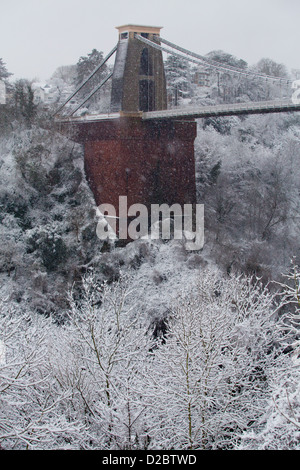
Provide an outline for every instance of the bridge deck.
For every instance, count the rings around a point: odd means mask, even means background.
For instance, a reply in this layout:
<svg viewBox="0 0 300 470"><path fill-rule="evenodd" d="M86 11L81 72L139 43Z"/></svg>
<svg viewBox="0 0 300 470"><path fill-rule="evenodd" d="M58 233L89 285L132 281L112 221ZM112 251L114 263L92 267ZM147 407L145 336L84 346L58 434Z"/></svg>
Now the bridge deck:
<svg viewBox="0 0 300 470"><path fill-rule="evenodd" d="M281 101L267 101L242 103L200 106L202 105L190 106L183 108L176 108L167 110L147 112L144 112L142 117L144 120L155 119L182 118L180 117L199 118L218 116L247 115L245 114L261 114L268 113L287 112L300 111L300 104L295 104L289 101Z"/></svg>
<svg viewBox="0 0 300 470"><path fill-rule="evenodd" d="M116 119L120 118L120 113L104 113L102 114L89 114L91 115L86 114L82 116L59 116L55 117L55 121L59 123L72 123L70 122L78 123L93 122L107 120Z"/></svg>
<svg viewBox="0 0 300 470"><path fill-rule="evenodd" d="M238 103L233 104L211 105L202 106L202 105L183 107L185 108L177 108L159 111L155 111L140 113L135 113L134 116L140 116L144 120L149 120L154 119L159 120L163 119L198 118L239 115L271 113L300 111L300 104L295 104L289 101L262 101L260 102ZM76 122L80 123L87 122L91 122L121 118L121 116L128 117L134 113L109 113L107 114L101 114L87 115L75 117L62 117L55 119L59 122Z"/></svg>

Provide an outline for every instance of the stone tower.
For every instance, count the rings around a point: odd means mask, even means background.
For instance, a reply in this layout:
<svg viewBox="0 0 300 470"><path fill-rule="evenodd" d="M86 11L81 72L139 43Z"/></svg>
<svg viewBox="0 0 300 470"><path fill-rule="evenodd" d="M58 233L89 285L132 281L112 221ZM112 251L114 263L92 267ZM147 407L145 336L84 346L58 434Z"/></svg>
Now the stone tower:
<svg viewBox="0 0 300 470"><path fill-rule="evenodd" d="M112 79L111 106L112 116L89 116L61 124L59 129L72 130L72 138L84 145L84 159L85 171L97 205L110 204L114 206L118 215L119 196L127 196L128 207L136 203L143 204L149 209L152 204L196 204L194 145L196 134L196 122L192 119L143 119L143 112L167 109L167 95L163 59L161 51L137 39L136 34L159 44L160 27L129 25L118 27L119 38Z"/></svg>
<svg viewBox="0 0 300 470"><path fill-rule="evenodd" d="M167 102L166 85L162 52L142 42L136 38L137 33L143 37L159 44L160 31L161 27L157 27L130 25L117 27L119 34L119 39L114 68L112 80L111 111L116 112L120 112L135 113L141 111L150 111L167 109Z"/></svg>

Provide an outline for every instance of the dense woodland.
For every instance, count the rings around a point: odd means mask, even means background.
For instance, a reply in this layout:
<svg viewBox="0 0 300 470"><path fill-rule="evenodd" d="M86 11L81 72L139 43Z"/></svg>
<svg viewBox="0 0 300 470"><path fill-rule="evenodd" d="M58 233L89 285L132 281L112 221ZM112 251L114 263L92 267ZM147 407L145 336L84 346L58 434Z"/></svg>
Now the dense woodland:
<svg viewBox="0 0 300 470"><path fill-rule="evenodd" d="M96 237L97 215L94 200L84 173L82 147L56 131L51 115L60 99L51 108L35 102L32 82L24 80L15 81L0 59L0 78L6 82L9 100L0 110L0 442L1 449L181 449L300 449L299 287L300 113L207 119L199 119L195 151L198 202L205 206L205 242L203 250L188 252L180 240L138 240L127 245L101 241ZM205 87L194 82L194 67L181 60L168 58L165 63L170 106L273 99L292 95L285 82L290 75L284 66L265 58L253 67L223 51L212 51L208 57L226 64L283 78L279 85L212 73ZM76 87L104 55L94 50L75 65L58 69L49 80L61 89ZM107 109L108 87L91 100L81 112Z"/></svg>

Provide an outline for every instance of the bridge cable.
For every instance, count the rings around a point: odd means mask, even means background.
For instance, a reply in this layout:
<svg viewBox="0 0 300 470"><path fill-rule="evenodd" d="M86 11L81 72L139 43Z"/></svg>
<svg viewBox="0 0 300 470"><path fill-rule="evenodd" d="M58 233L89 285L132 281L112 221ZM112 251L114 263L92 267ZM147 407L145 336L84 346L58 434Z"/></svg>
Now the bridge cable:
<svg viewBox="0 0 300 470"><path fill-rule="evenodd" d="M73 110L69 116L70 117L88 101L103 85L112 77L113 73L112 71L100 84L96 86L84 100Z"/></svg>
<svg viewBox="0 0 300 470"><path fill-rule="evenodd" d="M163 47L137 34L135 34L135 37L139 40L152 47L159 50L179 57L197 64L199 64L199 60L197 60L189 58L184 57L183 55L169 50L169 49Z"/></svg>
<svg viewBox="0 0 300 470"><path fill-rule="evenodd" d="M170 50L151 41L137 34L136 33L136 38L145 43L157 49L167 53L181 58L199 65L205 65L210 68L216 68L214 69L229 71L243 75L267 79L284 81L291 82L291 80L280 77L270 76L240 69L235 68L231 66L226 66L218 62L207 59L202 56L187 50L167 41L160 37L159 40L169 46L172 47L181 52L181 54L175 52ZM186 57L182 54L184 54L191 57Z"/></svg>
<svg viewBox="0 0 300 470"><path fill-rule="evenodd" d="M72 98L81 90L84 86L99 70L117 50L117 44L103 60L91 73L77 88L67 99L56 111L52 116L56 116Z"/></svg>
<svg viewBox="0 0 300 470"><path fill-rule="evenodd" d="M216 68L223 69L227 71L232 71L232 72L266 79L292 82L293 81L285 78L273 76L247 70L240 69L230 65L225 65L221 63L207 58L176 45L165 39L160 36L160 41L165 44L183 53L199 59L204 62L209 66Z"/></svg>

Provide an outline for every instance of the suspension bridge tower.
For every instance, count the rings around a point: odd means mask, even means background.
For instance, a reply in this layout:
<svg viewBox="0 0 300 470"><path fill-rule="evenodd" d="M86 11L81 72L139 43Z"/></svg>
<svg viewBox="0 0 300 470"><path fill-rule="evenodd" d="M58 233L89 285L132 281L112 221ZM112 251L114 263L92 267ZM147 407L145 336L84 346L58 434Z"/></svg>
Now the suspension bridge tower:
<svg viewBox="0 0 300 470"><path fill-rule="evenodd" d="M110 115L106 117L98 115L72 121L74 139L84 144L85 171L97 204L110 203L118 210L119 196L127 196L128 206L137 203L144 204L149 208L151 204L194 204L196 200L194 145L196 134L196 123L193 118L150 119L142 119L145 112L158 111L167 109L167 98L166 83L162 51L140 40L142 38L160 46L160 27L131 25L117 26L118 36L115 61L112 75Z"/></svg>
<svg viewBox="0 0 300 470"><path fill-rule="evenodd" d="M132 112L162 110L167 108L167 100L163 58L161 51L146 45L136 38L136 34L153 41L159 41L160 31L161 27L152 27L128 25L118 27L119 39L112 81L111 110L116 111Z"/></svg>

